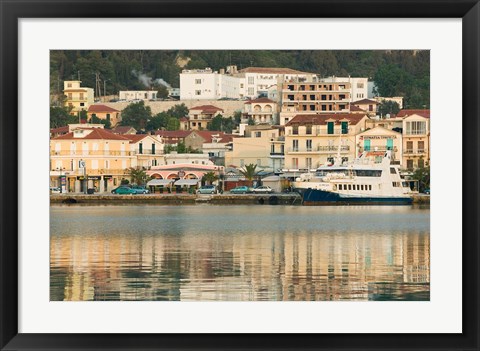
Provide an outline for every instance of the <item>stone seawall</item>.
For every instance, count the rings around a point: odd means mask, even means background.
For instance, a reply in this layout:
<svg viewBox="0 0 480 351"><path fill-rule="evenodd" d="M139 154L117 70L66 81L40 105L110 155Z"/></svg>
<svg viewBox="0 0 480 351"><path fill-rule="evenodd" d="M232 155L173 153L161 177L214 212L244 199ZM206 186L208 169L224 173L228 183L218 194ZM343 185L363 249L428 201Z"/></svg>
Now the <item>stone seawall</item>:
<svg viewBox="0 0 480 351"><path fill-rule="evenodd" d="M99 195L95 194L91 195L77 194L54 194L50 195L50 202L53 204L147 204L168 205L189 205L202 204L225 205L247 204L266 205L302 205L301 196L295 193L289 194L244 194L238 195L226 194L206 195L184 194L175 194L121 195L105 194ZM414 204L425 205L430 204L430 196L420 194L412 196Z"/></svg>
<svg viewBox="0 0 480 351"><path fill-rule="evenodd" d="M301 205L301 199L298 194L247 194L235 195L225 194L211 195L169 194L157 195L159 194L139 195L111 195L107 194L103 195L65 194L52 194L49 201L53 204L58 204L62 203L67 204L147 204L170 205L184 205L207 204L221 205L230 204L247 204L270 205Z"/></svg>

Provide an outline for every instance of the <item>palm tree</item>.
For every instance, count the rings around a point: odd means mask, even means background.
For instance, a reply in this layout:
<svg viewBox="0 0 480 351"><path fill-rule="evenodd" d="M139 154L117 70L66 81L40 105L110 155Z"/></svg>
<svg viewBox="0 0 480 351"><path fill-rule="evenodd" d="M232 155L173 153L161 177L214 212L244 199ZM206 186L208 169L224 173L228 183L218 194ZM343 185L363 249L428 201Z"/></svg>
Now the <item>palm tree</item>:
<svg viewBox="0 0 480 351"><path fill-rule="evenodd" d="M202 180L208 185L214 184L212 183L217 180L218 180L218 176L213 172L208 172L207 174L206 172L202 178Z"/></svg>
<svg viewBox="0 0 480 351"><path fill-rule="evenodd" d="M239 170L242 175L248 180L250 181L254 179L254 178L257 174L256 170L257 166L256 164L250 164L245 166L244 167L244 168Z"/></svg>
<svg viewBox="0 0 480 351"><path fill-rule="evenodd" d="M131 183L138 184L143 184L147 181L147 176L145 170L141 167L131 167L127 170L131 180Z"/></svg>

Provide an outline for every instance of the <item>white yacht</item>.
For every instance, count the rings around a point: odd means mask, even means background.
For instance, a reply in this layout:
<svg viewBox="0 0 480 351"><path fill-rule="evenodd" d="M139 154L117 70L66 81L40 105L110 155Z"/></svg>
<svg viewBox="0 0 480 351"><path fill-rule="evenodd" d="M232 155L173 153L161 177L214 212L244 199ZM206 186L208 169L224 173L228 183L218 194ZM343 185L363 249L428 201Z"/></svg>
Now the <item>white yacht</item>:
<svg viewBox="0 0 480 351"><path fill-rule="evenodd" d="M314 172L304 173L293 182L293 188L302 195L303 205L337 204L341 205L356 204L368 204L403 205L412 204L411 191L407 182L400 177L398 165L392 164L391 160L392 154L390 150L384 152L374 151L365 151L351 163L342 164L338 154L333 165L320 167Z"/></svg>

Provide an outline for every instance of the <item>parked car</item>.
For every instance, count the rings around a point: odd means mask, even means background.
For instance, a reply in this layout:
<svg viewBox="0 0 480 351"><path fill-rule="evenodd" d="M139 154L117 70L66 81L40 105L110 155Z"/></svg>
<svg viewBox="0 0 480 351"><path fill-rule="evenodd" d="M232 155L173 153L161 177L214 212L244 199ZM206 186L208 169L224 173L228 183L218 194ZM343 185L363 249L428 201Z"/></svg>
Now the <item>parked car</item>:
<svg viewBox="0 0 480 351"><path fill-rule="evenodd" d="M111 191L113 194L117 194L121 195L128 194L136 194L137 192L133 189L129 187L123 186L121 186L116 188Z"/></svg>
<svg viewBox="0 0 480 351"><path fill-rule="evenodd" d="M230 193L235 194L245 194L250 192L250 188L246 186L238 186L230 190Z"/></svg>
<svg viewBox="0 0 480 351"><path fill-rule="evenodd" d="M53 193L57 194L62 192L61 191L60 187L50 187L50 193Z"/></svg>
<svg viewBox="0 0 480 351"><path fill-rule="evenodd" d="M215 194L217 191L215 186L213 185L204 185L197 190L197 194Z"/></svg>
<svg viewBox="0 0 480 351"><path fill-rule="evenodd" d="M143 186L137 185L133 186L130 188L133 189L136 193L137 194L148 194L149 192L149 190Z"/></svg>
<svg viewBox="0 0 480 351"><path fill-rule="evenodd" d="M258 186L252 190L254 194L255 193L271 193L274 191L268 186Z"/></svg>
<svg viewBox="0 0 480 351"><path fill-rule="evenodd" d="M424 193L430 195L430 189L428 188L424 190Z"/></svg>

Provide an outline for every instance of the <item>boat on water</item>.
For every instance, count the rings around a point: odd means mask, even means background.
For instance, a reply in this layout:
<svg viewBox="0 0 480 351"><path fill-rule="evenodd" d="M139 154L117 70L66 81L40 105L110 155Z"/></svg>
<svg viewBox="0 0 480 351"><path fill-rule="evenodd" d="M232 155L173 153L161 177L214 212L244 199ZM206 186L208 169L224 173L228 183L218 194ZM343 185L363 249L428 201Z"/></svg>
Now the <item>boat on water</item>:
<svg viewBox="0 0 480 351"><path fill-rule="evenodd" d="M304 205L358 205L362 204L373 205L408 205L412 203L411 190L407 181L401 178L398 165L392 163L392 151L388 150L384 152L374 151L365 151L351 163L342 163L340 155L335 158L335 162L331 165L321 166L314 172L303 173L292 184L293 189L300 194Z"/></svg>

